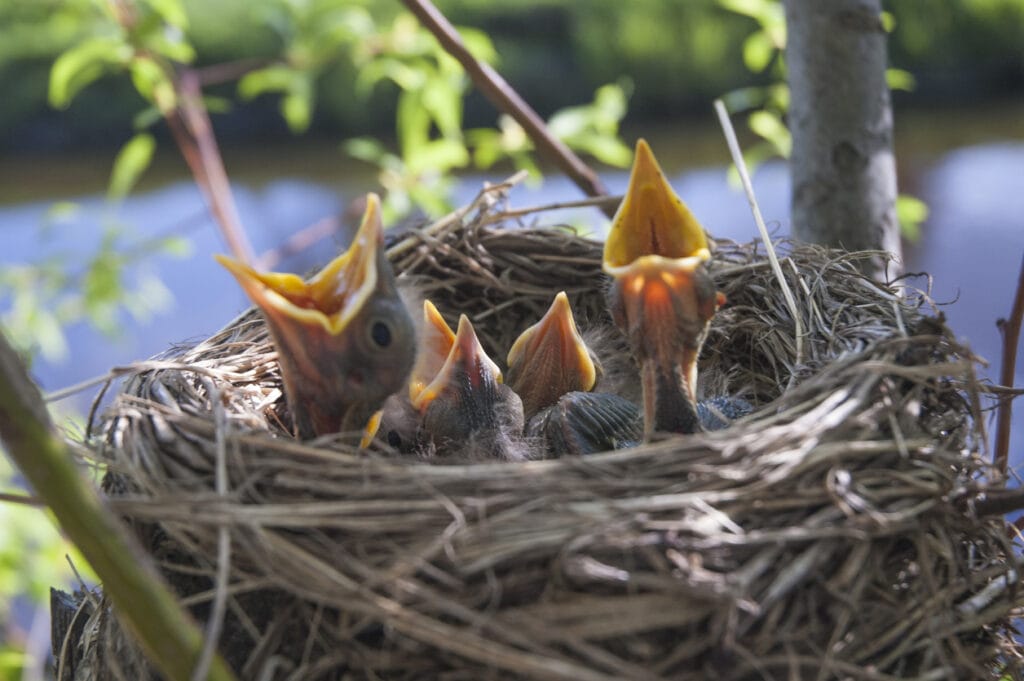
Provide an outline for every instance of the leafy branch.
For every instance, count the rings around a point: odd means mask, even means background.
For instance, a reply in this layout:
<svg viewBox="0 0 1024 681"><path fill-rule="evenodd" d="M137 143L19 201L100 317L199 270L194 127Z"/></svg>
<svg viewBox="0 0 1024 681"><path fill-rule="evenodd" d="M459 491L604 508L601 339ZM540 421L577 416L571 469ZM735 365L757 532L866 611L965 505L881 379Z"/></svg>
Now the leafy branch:
<svg viewBox="0 0 1024 681"><path fill-rule="evenodd" d="M63 529L103 580L105 589L123 621L141 643L156 666L170 679L189 679L199 659L203 645L202 637L194 622L186 615L141 549L134 543L121 523L101 501L92 487L80 474L68 445L52 425L40 394L4 335L0 333L0 439L37 494L51 510ZM218 655L210 665L208 679L227 681L235 678L226 664Z"/></svg>

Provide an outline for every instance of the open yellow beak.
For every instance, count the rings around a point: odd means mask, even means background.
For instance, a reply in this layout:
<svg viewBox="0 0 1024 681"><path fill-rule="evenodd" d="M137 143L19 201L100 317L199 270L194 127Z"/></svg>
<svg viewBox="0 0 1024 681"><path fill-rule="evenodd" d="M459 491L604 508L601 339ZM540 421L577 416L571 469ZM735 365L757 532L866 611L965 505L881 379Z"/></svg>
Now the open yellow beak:
<svg viewBox="0 0 1024 681"><path fill-rule="evenodd" d="M417 358L409 382L409 396L411 401L415 401L420 394L437 376L449 355L456 339L456 335L448 325L434 304L428 300L424 300L423 307L424 320L421 328Z"/></svg>
<svg viewBox="0 0 1024 681"><path fill-rule="evenodd" d="M368 196L366 212L350 248L333 260L308 281L295 274L287 273L259 272L248 265L223 255L215 255L216 260L231 272L253 302L267 315L308 327L319 327L330 336L339 336L360 310L377 285L377 251L383 243L383 227L381 219L379 198L371 192Z"/></svg>
<svg viewBox="0 0 1024 681"><path fill-rule="evenodd" d="M592 390L598 378L598 368L578 331L566 293L562 291L557 294L550 308L540 321L527 329L515 340L507 356L508 370L508 385L522 398L524 411L528 418L545 407L555 404L560 397L568 392Z"/></svg>
<svg viewBox="0 0 1024 681"><path fill-rule="evenodd" d="M490 359L479 340L472 325L467 316L462 314L450 350L444 362L431 382L413 398L413 406L422 413L441 395L449 395L461 401L469 394L486 392L493 385L501 384L503 380L502 373L494 361Z"/></svg>
<svg viewBox="0 0 1024 681"><path fill-rule="evenodd" d="M703 229L689 209L672 189L646 141L641 139L637 142L634 162L627 191L615 216L605 243L603 262L605 271L614 276L614 270L631 264L642 256L659 256L672 259L688 257L706 260L711 256L708 243Z"/></svg>
<svg viewBox="0 0 1024 681"><path fill-rule="evenodd" d="M696 421L697 358L710 321L724 299L716 290L705 266L710 257L709 245L703 229L669 184L646 142L641 139L637 143L635 160L627 192L615 216L604 249L602 269L613 278L609 294L609 307L616 324L625 332L641 366L644 392L645 438L655 430L691 431L700 427Z"/></svg>
<svg viewBox="0 0 1024 681"><path fill-rule="evenodd" d="M266 319L278 353L286 396L298 436L304 438L347 430L363 429L365 442L380 418L374 415L390 392L398 374L403 384L412 365L414 348L410 320L396 293L393 274L383 252L383 233L379 197L370 193L361 226L349 248L308 281L294 274L258 272L250 266L224 256L214 256L232 274ZM387 370L373 371L378 364Z"/></svg>

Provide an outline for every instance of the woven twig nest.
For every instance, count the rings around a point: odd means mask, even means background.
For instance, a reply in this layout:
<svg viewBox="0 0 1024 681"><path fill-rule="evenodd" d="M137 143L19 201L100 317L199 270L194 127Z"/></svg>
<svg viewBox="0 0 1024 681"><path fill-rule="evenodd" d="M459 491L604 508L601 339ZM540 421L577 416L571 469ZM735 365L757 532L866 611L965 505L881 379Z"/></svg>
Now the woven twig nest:
<svg viewBox="0 0 1024 681"><path fill-rule="evenodd" d="M971 501L990 487L973 357L912 295L905 298L860 276L850 255L800 245L783 253L783 270L795 295L804 333L798 357L794 321L760 248L718 241L712 273L730 302L715 318L700 364L714 394L735 393L758 405L755 413L721 432L672 438L627 450L584 457L516 463L438 463L400 455L379 444L364 452L343 436L300 444L278 422L282 397L277 364L260 316L250 311L208 340L152 363L128 380L102 424L104 437L95 454L109 465L113 507L133 523L168 579L200 620L223 616L217 646L244 679L940 679L995 678L1020 666L1009 620L1020 603L1013 545L1000 518L977 518ZM515 334L542 315L556 290L567 290L583 325L605 324L599 245L558 229L541 229L505 220L493 190L468 208L424 230L403 235L390 249L396 266L449 316L469 313L491 354L500 361ZM66 661L89 678L141 678L148 672L103 606L80 629Z"/></svg>

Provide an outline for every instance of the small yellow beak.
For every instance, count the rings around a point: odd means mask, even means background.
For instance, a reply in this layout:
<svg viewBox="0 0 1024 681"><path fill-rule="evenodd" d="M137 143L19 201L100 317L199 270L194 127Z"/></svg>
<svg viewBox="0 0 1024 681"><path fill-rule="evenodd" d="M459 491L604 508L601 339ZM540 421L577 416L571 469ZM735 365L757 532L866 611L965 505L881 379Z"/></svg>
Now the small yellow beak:
<svg viewBox="0 0 1024 681"><path fill-rule="evenodd" d="M564 291L558 293L548 311L538 323L525 330L514 342L508 354L508 385L521 396L527 418L545 407L555 404L560 397L568 392L592 390L598 378L598 368L577 329L567 295Z"/></svg>
<svg viewBox="0 0 1024 681"><path fill-rule="evenodd" d="M447 358L435 377L413 400L413 406L423 414L429 405L443 393L467 394L477 390L482 390L487 383L502 384L503 378L500 369L488 355L482 346L468 317L463 314L460 318L455 338Z"/></svg>
<svg viewBox="0 0 1024 681"><path fill-rule="evenodd" d="M605 271L613 275L616 268L628 265L641 256L655 255L667 258L695 257L705 261L711 256L704 230L685 204L672 189L646 141L640 138L637 143L634 162L627 191L613 220L605 245L603 257Z"/></svg>
<svg viewBox="0 0 1024 681"><path fill-rule="evenodd" d="M428 300L424 300L423 307L424 321L420 333L417 359L410 377L409 390L410 400L415 401L419 395L437 376L445 362L456 340L456 335L447 324L434 304Z"/></svg>

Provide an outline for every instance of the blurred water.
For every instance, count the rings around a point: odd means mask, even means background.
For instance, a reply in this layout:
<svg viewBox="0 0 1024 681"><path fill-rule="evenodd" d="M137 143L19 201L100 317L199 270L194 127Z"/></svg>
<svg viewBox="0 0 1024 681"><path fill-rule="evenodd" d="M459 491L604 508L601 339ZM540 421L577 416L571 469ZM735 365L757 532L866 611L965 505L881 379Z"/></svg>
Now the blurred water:
<svg viewBox="0 0 1024 681"><path fill-rule="evenodd" d="M80 206L75 214L40 230L54 201L46 200L0 207L1 263L28 262L59 253L92 252L103 226L113 221L130 226L137 240L173 233L185 234L192 242L192 254L185 259L156 256L145 264L170 288L175 300L173 308L146 325L125 317L121 336L112 341L82 323L67 331L73 357L64 363L38 362L33 371L43 390L51 391L103 373L110 367L154 355L176 342L209 336L248 304L230 275L212 260L211 254L226 251L204 209L201 196L190 182L178 182L134 196L112 209L98 194L71 199ZM951 303L943 308L955 332L991 363L987 376L997 378L1001 343L994 321L1008 314L1024 245L1024 174L1024 143L995 143L957 149L940 157L915 177L916 193L932 208L922 242L906 252L907 270L931 273L935 300ZM233 186L242 220L258 253L276 246L296 230L344 210L348 189L301 177L284 178L260 184L247 184L243 173ZM673 175L673 184L711 233L747 242L757 234L744 195L728 185L724 168L708 167ZM783 163L761 166L753 181L768 227L781 237L789 232L789 179ZM551 176L541 187L519 186L512 192L512 205L520 207L578 198L580 192L564 178ZM339 244L323 243L280 264L277 269L301 271L336 254ZM551 215L550 219L589 227L600 234L608 223L595 209L575 209ZM469 202L484 181L503 180L502 176L467 177L460 186L456 203ZM612 192L622 193L628 177L624 171L603 177ZM1016 409L1014 444L1024 438L1024 407ZM1016 384L1024 385L1024 361L1017 372ZM1024 453L1016 454L1015 466L1024 462Z"/></svg>

